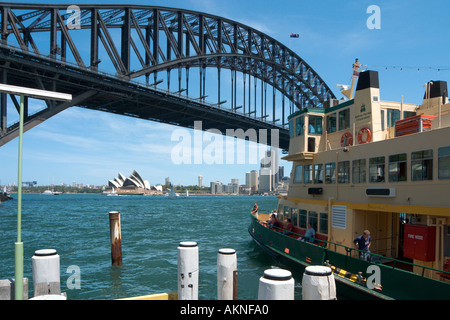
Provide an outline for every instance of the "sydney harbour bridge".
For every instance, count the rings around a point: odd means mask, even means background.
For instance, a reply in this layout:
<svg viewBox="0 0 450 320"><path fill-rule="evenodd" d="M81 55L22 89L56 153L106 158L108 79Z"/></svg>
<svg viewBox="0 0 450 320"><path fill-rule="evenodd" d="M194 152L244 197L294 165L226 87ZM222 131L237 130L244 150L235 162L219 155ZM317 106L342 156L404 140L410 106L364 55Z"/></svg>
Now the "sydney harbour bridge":
<svg viewBox="0 0 450 320"><path fill-rule="evenodd" d="M75 106L190 128L194 128L194 121L202 121L202 130L213 128L225 133L227 129L267 129L269 144L271 131L278 128L280 148L287 150L289 143L288 114L306 107L323 107L325 102L335 98L331 90L311 66L294 52L274 38L241 23L218 16L182 9L135 5L85 5L0 3L1 27L0 56L0 83L72 94L72 102L43 101L38 111L26 97L24 111L24 131L28 130L68 108ZM15 96L1 93L0 147L18 136L17 116L19 104Z"/></svg>

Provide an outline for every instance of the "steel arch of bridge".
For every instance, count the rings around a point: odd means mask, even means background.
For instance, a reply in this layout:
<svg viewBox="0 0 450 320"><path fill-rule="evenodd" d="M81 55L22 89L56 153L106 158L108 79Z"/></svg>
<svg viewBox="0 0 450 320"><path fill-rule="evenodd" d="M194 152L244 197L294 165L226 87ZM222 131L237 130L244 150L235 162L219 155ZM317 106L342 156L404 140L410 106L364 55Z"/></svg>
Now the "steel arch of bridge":
<svg viewBox="0 0 450 320"><path fill-rule="evenodd" d="M170 70L178 70L178 93L185 91L189 97L189 68L199 68L199 82L198 103L205 103L206 68L215 68L218 74L217 107L222 104L221 98L220 71L227 68L231 75L231 92L230 111L236 113L243 107L242 114L249 118L253 114L256 119L256 79L261 80L261 93L264 83L273 87L273 117L270 122L266 111L261 110L259 121L253 121L253 126L285 129L285 113L284 96L299 109L307 106L322 107L324 102L336 97L320 76L301 58L291 50L270 36L241 23L217 16L188 10L162 7L131 5L78 5L79 11L73 11L65 5L0 3L1 24L2 80L14 79L13 73L25 70L33 73L39 88L50 87L57 88L59 75L49 82L49 75L30 62L24 66L18 66L18 59L35 60L39 57L46 56L40 63L54 62L47 67L66 69L68 61L75 63L80 72L92 74L98 72L104 64L112 65L115 71L115 78L123 85L132 80L141 80L149 88L157 86L159 72L167 72L167 81L170 88ZM99 96L99 89L95 90L86 82L83 86L83 91L77 91L75 104L96 109L86 101ZM275 89L283 95L282 124L277 126L275 114ZM243 75L244 106L237 106L237 72ZM2 110L0 136L7 133L5 95L2 95ZM250 82L253 76L255 89L255 110L251 110L250 95ZM51 102L47 102L49 115L62 110L69 105L57 107ZM20 47L21 55L10 59L12 46ZM77 30L88 30L89 39L76 37ZM246 109L245 80L248 74L248 105ZM103 111L127 114L116 110L110 110L104 105ZM119 29L120 39L113 35L114 29ZM39 46L44 37L47 48ZM154 119L158 121L169 123L167 119ZM88 44L89 54L83 54ZM264 126L264 122L271 125Z"/></svg>

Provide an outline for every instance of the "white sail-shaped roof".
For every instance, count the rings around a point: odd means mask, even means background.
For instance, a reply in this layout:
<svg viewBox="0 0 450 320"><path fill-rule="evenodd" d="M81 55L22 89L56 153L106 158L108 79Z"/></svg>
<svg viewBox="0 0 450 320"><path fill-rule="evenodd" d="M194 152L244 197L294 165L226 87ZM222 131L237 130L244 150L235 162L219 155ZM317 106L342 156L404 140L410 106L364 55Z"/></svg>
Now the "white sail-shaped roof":
<svg viewBox="0 0 450 320"><path fill-rule="evenodd" d="M120 185L119 184L119 183L114 180L110 180L109 179L108 184L110 187L114 187L118 188L122 186Z"/></svg>

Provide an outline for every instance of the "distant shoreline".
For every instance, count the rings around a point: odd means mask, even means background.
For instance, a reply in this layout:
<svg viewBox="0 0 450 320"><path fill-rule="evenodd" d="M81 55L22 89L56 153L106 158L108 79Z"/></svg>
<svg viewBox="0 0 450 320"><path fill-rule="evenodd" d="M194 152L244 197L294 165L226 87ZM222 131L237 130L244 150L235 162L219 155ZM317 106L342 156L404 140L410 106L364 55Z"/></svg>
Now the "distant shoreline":
<svg viewBox="0 0 450 320"><path fill-rule="evenodd" d="M255 194L251 195L245 194L224 194L226 193L221 194L201 193L189 193L189 197L202 196L262 196L266 197L275 196L275 197L279 195L263 195ZM77 193L73 192L68 192L66 193L61 193L64 194L68 194L89 195L108 195L108 193L90 192L81 192ZM43 194L40 192L23 192L23 194ZM153 194L155 195L150 195L153 196L165 196L165 194ZM17 192L12 192L9 194L17 194ZM121 196L123 195L127 195L125 192L124 194L120 194ZM129 194L130 196L134 194ZM185 195L180 195L181 197ZM137 196L141 196L139 195L134 195Z"/></svg>

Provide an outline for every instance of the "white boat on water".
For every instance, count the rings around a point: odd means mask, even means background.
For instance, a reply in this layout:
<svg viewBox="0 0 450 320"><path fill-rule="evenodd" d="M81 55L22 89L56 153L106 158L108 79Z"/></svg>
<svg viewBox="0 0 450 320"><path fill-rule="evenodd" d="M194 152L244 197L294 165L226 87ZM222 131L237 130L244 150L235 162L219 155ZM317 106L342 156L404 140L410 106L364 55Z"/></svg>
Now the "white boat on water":
<svg viewBox="0 0 450 320"><path fill-rule="evenodd" d="M175 194L174 188L173 186L168 196L169 199L178 199L179 196L176 192Z"/></svg>
<svg viewBox="0 0 450 320"><path fill-rule="evenodd" d="M48 189L46 190L41 194L48 195L59 195L63 193L64 192L53 191Z"/></svg>
<svg viewBox="0 0 450 320"><path fill-rule="evenodd" d="M116 192L113 187L111 192L106 195L109 196L118 196L117 190Z"/></svg>

